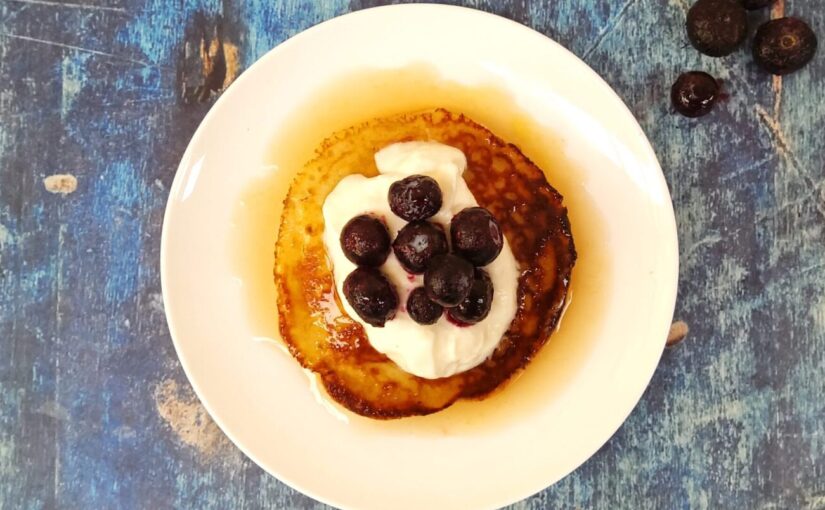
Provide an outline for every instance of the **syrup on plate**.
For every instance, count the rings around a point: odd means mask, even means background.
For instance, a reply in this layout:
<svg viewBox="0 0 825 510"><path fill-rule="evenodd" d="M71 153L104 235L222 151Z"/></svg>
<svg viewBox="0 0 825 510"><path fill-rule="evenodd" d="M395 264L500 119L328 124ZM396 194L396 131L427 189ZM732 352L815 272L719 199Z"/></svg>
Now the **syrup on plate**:
<svg viewBox="0 0 825 510"><path fill-rule="evenodd" d="M442 79L432 67L422 64L399 69L367 71L343 77L320 90L309 102L296 108L287 124L289 128L276 139L262 161L266 176L253 183L238 201L233 219L236 272L244 282L246 305L256 338L279 339L275 287L273 282L274 252L283 204L292 178L313 156L316 148L331 133L371 119L399 113L440 107L465 114L486 127L501 138L516 145L546 173L549 182L564 196L578 255L568 295L568 306L556 331L528 367L489 397L479 401L461 401L433 415L385 421L367 419L345 410L323 394L322 385L312 380L307 389L326 401L323 406L336 410L332 415L347 422L348 426L379 427L385 431L464 435L524 419L560 395L582 367L594 343L599 321L595 320L604 309L610 291L606 287L608 269L606 247L602 241L604 228L601 214L584 187L582 171L565 158L563 145L557 133L538 123L522 109L503 87L492 84L470 86Z"/></svg>

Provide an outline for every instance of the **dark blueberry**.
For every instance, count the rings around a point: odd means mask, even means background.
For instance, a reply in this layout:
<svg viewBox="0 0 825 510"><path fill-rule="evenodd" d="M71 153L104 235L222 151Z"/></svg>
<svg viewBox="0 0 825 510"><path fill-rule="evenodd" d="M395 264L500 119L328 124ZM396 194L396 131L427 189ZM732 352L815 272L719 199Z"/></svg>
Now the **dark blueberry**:
<svg viewBox="0 0 825 510"><path fill-rule="evenodd" d="M391 210L398 216L407 221L414 221L423 220L431 217L439 211L442 205L442 192L437 182L432 178L421 175L412 175L392 184L389 190L388 199Z"/></svg>
<svg viewBox="0 0 825 510"><path fill-rule="evenodd" d="M392 320L395 316L398 305L398 297L395 289L386 277L376 268L358 267L346 277L343 288L346 299L359 316L367 323L377 327L383 327L386 321Z"/></svg>
<svg viewBox="0 0 825 510"><path fill-rule="evenodd" d="M766 22L758 28L754 39L753 54L756 62L767 71L776 75L785 75L801 69L813 58L817 48L817 38L810 26L800 19L787 17Z"/></svg>
<svg viewBox="0 0 825 510"><path fill-rule="evenodd" d="M464 209L454 216L451 221L450 230L453 250L459 255L478 266L487 265L497 257L503 248L503 234L497 221L488 210L481 207L474 207Z"/></svg>
<svg viewBox="0 0 825 510"><path fill-rule="evenodd" d="M430 260L435 256L447 253L449 248L446 236L442 227L426 221L417 221L409 223L400 230L392 246L394 252L403 268L410 273L417 274L424 273Z"/></svg>
<svg viewBox="0 0 825 510"><path fill-rule="evenodd" d="M692 45L701 52L709 56L720 57L732 53L745 39L747 35L747 13L740 0L698 0L690 9L687 16L687 32Z"/></svg>
<svg viewBox="0 0 825 510"><path fill-rule="evenodd" d="M385 225L378 219L368 215L360 215L347 222L341 232L340 241L343 252L350 261L360 266L378 267L386 261L390 250L390 235Z"/></svg>
<svg viewBox="0 0 825 510"><path fill-rule="evenodd" d="M442 315L443 311L443 307L429 298L424 287L417 287L409 294L406 305L407 311L411 318L416 322L423 325L428 325L435 324Z"/></svg>
<svg viewBox="0 0 825 510"><path fill-rule="evenodd" d="M464 300L471 290L473 279L474 269L471 263L453 254L446 254L434 257L424 275L424 282L428 297L440 305L447 307L456 306Z"/></svg>
<svg viewBox="0 0 825 510"><path fill-rule="evenodd" d="M751 10L755 10L763 8L768 6L772 4L776 0L743 0L743 5L746 9Z"/></svg>
<svg viewBox="0 0 825 510"><path fill-rule="evenodd" d="M671 89L671 100L675 110L687 117L699 117L705 115L711 111L718 98L720 90L718 82L710 75L704 72L693 71L681 74Z"/></svg>
<svg viewBox="0 0 825 510"><path fill-rule="evenodd" d="M467 297L457 306L448 310L448 314L453 321L462 324L475 324L485 319L489 313L491 308L494 290L492 281L486 272L480 269L476 269L471 289Z"/></svg>

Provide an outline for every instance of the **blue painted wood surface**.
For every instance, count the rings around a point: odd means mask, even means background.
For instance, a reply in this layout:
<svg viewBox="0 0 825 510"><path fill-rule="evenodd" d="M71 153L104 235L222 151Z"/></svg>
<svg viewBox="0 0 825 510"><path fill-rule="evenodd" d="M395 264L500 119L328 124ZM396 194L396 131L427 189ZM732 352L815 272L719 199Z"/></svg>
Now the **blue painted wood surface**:
<svg viewBox="0 0 825 510"><path fill-rule="evenodd" d="M164 319L158 270L160 230L166 198L180 155L223 83L284 39L332 16L378 3L362 1L170 0L1 0L0 5L0 508L323 508L262 472L224 438L194 397L175 356ZM825 509L825 146L825 51L802 71L779 81L756 70L746 50L720 60L703 57L688 47L682 26L689 0L470 0L461 3L510 17L558 40L596 69L626 101L653 142L674 196L681 246L680 296L676 315L691 326L688 339L666 353L647 393L617 435L581 468L560 483L513 508L588 508L675 509L680 508ZM730 97L711 117L694 122L671 114L667 99L668 88L679 71L705 68L724 80ZM753 14L754 21L786 12L806 19L825 38L825 11L817 0L780 0L772 11ZM55 173L76 176L77 189L69 194L50 193L42 179ZM205 70L198 51L202 40L216 42Z"/></svg>

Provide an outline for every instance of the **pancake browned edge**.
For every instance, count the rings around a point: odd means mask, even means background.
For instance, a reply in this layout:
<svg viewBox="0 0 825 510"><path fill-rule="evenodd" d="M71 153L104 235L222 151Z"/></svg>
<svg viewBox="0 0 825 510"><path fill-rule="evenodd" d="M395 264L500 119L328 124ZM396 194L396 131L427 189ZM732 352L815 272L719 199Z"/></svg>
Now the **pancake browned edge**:
<svg viewBox="0 0 825 510"><path fill-rule="evenodd" d="M506 143L466 116L440 109L376 119L334 134L320 145L316 156L294 179L285 203L276 250L275 281L277 286L280 331L293 356L305 367L318 374L331 398L355 413L372 418L385 419L427 414L444 409L460 398L483 398L527 365L551 335L562 312L576 255L566 210L560 194L547 183L544 173L513 145ZM322 206L327 195L344 176L354 173L377 175L373 154L391 143L417 140L437 141L463 150L469 162L463 177L480 205L489 209L501 225L520 268L517 314L492 356L482 364L466 372L433 381L411 375L371 347L361 325L349 318L340 306L322 237L324 226Z"/></svg>

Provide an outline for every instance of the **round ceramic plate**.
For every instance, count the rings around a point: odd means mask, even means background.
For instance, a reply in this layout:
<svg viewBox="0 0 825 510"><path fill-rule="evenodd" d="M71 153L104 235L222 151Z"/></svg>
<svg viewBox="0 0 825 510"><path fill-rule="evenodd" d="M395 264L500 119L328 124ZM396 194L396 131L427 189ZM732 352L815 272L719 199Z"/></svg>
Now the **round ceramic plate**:
<svg viewBox="0 0 825 510"><path fill-rule="evenodd" d="M676 293L678 257L675 223L669 193L655 155L635 119L609 86L581 61L547 37L504 18L458 7L405 5L366 10L337 18L308 30L277 47L248 70L220 98L196 132L182 160L169 197L162 237L162 284L168 322L181 363L203 404L228 437L267 472L312 497L345 509L495 508L520 500L556 482L589 458L618 428L639 400L660 358L672 316ZM582 265L590 248L604 251L603 266L590 269L590 288L577 291L569 308L586 317L588 328L563 325L545 348L549 356L534 373L550 373L545 392L508 417L464 427L462 417L476 415L471 402L451 421L369 424L339 411L333 413L297 363L280 349L255 339L278 335L274 330L261 331L250 313L250 289L271 286L272 246L268 242L244 244L237 232L246 194L265 173L283 171L268 164L272 139L287 131L293 107L312 99L313 93L341 76L364 70L403 68L423 62L444 79L470 84L497 83L555 140L577 177L563 176L564 169L553 169L569 205L584 196L593 210L569 210ZM580 243L589 222L586 217L602 219L596 242ZM520 379L496 396L501 402L520 399ZM588 292L602 292L604 305L590 308ZM265 219L269 233L277 229L278 217ZM248 252L250 263L239 262L238 252ZM262 303L274 319L274 304Z"/></svg>

